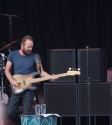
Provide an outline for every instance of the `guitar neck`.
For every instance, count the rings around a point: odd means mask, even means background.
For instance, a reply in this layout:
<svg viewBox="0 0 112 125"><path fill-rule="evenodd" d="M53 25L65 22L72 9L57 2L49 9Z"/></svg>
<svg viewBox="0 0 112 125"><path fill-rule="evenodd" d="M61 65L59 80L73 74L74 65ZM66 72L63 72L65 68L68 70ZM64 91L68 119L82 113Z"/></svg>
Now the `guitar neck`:
<svg viewBox="0 0 112 125"><path fill-rule="evenodd" d="M43 81L50 80L52 78L50 77L42 77L40 78L32 79L30 83L42 82ZM59 78L60 77L68 76L67 73L63 73L61 74L60 74L54 75Z"/></svg>

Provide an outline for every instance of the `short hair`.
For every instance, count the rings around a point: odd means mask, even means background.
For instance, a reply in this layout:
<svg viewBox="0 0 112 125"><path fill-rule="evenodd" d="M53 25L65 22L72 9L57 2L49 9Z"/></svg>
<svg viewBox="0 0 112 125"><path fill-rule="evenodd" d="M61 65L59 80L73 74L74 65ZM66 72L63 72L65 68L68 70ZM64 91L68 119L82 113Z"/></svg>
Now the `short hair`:
<svg viewBox="0 0 112 125"><path fill-rule="evenodd" d="M33 38L29 35L24 36L21 40L21 44L25 43L27 41L25 40L29 40L33 41Z"/></svg>

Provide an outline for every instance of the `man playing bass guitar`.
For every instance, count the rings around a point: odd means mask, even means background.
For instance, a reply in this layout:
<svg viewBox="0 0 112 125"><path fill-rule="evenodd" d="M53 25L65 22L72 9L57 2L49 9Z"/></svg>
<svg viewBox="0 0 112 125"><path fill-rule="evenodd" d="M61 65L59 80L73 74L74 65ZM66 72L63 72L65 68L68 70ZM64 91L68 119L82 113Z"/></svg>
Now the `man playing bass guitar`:
<svg viewBox="0 0 112 125"><path fill-rule="evenodd" d="M33 38L31 36L27 35L23 37L21 41L21 46L20 50L16 50L11 52L8 56L6 65L5 72L6 76L9 81L11 85L11 86L15 87L19 87L20 83L14 79L11 73L12 64L14 67L14 74L27 75L32 74L30 73L35 72L35 65L37 66L40 71L37 72L40 72L40 77L44 77L48 76L51 80L55 80L58 78L54 76L56 75L51 75L44 71L44 70L41 63L41 59L39 55L37 53L37 63L35 63L34 54L32 52L33 44ZM19 94L15 95L12 91L9 104L7 113L8 115L14 123L16 125L20 125L21 123L20 118L17 114L18 107L23 103L23 113L28 113L26 112L30 111L30 110L34 96L34 91L30 89L26 89L26 90Z"/></svg>

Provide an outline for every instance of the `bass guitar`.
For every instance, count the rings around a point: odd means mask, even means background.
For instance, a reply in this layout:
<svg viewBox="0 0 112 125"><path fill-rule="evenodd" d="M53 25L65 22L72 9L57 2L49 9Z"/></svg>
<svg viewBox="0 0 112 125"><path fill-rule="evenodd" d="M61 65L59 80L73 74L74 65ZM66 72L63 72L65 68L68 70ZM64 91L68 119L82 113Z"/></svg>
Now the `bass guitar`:
<svg viewBox="0 0 112 125"><path fill-rule="evenodd" d="M33 90L37 88L31 84L35 83L38 84L40 83L38 82L47 81L45 80L49 80L52 78L48 77L34 78L35 74L36 73L33 73L29 75L22 75L16 74L18 75L13 75L13 78L19 83L21 84L17 87L12 85L11 86L12 92L15 94L19 94L26 90L26 89L30 89ZM80 75L80 71L68 71L65 73L54 75L59 78L60 77L71 76L76 75Z"/></svg>

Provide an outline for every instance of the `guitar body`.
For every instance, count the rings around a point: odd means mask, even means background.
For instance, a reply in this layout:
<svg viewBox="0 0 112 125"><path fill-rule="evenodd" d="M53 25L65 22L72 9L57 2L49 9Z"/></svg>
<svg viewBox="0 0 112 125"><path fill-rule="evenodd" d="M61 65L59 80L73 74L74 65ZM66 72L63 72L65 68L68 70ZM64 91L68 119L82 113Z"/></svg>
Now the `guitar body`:
<svg viewBox="0 0 112 125"><path fill-rule="evenodd" d="M37 88L31 85L33 84L30 83L33 78L34 78L35 74L31 73L33 74L27 75L13 75L13 78L19 83L21 84L17 87L11 85L12 92L15 94L19 94L26 90L26 89L30 89L33 90Z"/></svg>

